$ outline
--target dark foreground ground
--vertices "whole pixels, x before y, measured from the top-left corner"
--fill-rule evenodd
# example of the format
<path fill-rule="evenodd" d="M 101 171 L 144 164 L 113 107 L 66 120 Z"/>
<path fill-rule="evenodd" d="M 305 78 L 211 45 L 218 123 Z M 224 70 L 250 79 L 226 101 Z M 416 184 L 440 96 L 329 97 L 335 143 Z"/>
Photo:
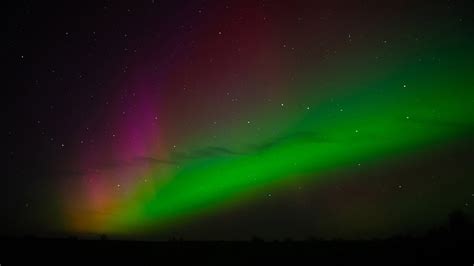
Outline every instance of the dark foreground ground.
<path fill-rule="evenodd" d="M 294 241 L 267 242 L 257 239 L 246 242 L 203 242 L 181 241 L 150 242 L 105 240 L 55 239 L 36 238 L 32 237 L 17 238 L 1 237 L 0 265 L 49 265 L 53 264 L 68 265 L 74 264 L 87 265 L 99 264 L 112 265 L 116 264 L 135 265 L 171 265 L 182 264 L 193 265 L 197 264 L 210 265 L 247 265 L 251 264 L 270 265 L 413 265 L 474 265 L 474 246 L 472 233 L 463 232 L 458 234 L 433 234 L 418 238 L 400 237 L 383 240 L 351 241 L 333 241 L 311 240 L 298 242 Z"/>

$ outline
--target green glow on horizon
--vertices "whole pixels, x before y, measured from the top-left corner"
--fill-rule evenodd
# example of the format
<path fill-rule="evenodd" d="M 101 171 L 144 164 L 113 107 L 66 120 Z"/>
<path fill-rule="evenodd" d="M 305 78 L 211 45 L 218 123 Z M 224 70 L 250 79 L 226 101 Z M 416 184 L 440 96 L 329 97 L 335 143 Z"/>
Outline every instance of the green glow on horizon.
<path fill-rule="evenodd" d="M 465 59 L 465 64 L 458 63 L 448 71 L 434 67 L 430 68 L 405 69 L 387 79 L 375 80 L 370 83 L 352 84 L 344 85 L 354 94 L 338 96 L 338 106 L 326 100 L 308 110 L 303 107 L 300 113 L 302 119 L 283 136 L 272 142 L 259 148 L 250 148 L 238 154 L 226 156 L 212 156 L 184 161 L 177 170 L 170 174 L 164 183 L 151 190 L 148 185 L 138 185 L 133 194 L 123 201 L 97 229 L 110 232 L 137 232 L 155 229 L 183 220 L 231 203 L 236 199 L 244 199 L 255 192 L 281 181 L 290 182 L 306 177 L 308 181 L 330 171 L 395 156 L 403 156 L 411 152 L 452 140 L 472 133 L 474 122 L 474 80 L 469 60 Z M 148 176 L 160 178 L 159 174 L 152 171 Z M 462 62 L 461 58 L 455 58 L 452 62 Z"/>

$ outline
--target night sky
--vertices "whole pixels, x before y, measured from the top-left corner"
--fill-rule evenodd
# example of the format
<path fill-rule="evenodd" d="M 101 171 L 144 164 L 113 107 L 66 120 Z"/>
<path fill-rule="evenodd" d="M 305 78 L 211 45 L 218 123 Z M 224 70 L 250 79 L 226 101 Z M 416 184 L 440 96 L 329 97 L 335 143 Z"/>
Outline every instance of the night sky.
<path fill-rule="evenodd" d="M 474 3 L 470 1 L 269 1 L 170 1 L 149 0 L 145 1 L 18 1 L 12 6 L 2 7 L 7 29 L 3 31 L 2 142 L 2 155 L 7 169 L 1 176 L 1 235 L 17 235 L 96 237 L 102 233 L 115 238 L 140 239 L 166 239 L 172 236 L 201 240 L 227 239 L 234 240 L 258 236 L 266 239 L 347 238 L 376 238 L 404 234 L 421 234 L 446 223 L 449 213 L 460 209 L 472 218 L 474 214 Z"/>

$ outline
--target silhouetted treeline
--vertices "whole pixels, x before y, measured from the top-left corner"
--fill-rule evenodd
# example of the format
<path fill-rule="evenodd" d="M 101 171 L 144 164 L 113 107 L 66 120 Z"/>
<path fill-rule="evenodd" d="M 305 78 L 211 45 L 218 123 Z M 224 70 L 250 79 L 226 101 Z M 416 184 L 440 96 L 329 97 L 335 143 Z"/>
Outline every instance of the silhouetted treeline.
<path fill-rule="evenodd" d="M 60 239 L 52 239 L 29 236 L 21 238 L 15 237 L 1 237 L 2 247 L 0 251 L 0 265 L 21 264 L 27 260 L 34 259 L 35 263 L 41 261 L 50 264 L 56 262 L 61 264 L 65 263 L 91 259 L 96 257 L 106 259 L 108 263 L 115 262 L 126 262 L 126 259 L 131 259 L 131 265 L 156 264 L 152 262 L 169 262 L 213 263 L 221 265 L 257 263 L 287 263 L 291 265 L 297 262 L 313 262 L 317 264 L 357 264 L 398 265 L 417 264 L 472 265 L 474 261 L 474 227 L 472 222 L 465 213 L 458 211 L 450 214 L 447 224 L 441 227 L 430 231 L 422 236 L 397 236 L 386 239 L 360 240 L 323 240 L 311 237 L 304 241 L 297 241 L 287 238 L 282 241 L 267 241 L 257 236 L 253 236 L 247 241 L 215 241 L 211 242 L 199 241 L 186 241 L 181 237 L 173 236 L 166 241 L 156 242 L 111 240 L 104 233 L 95 240 L 82 240 L 75 237 L 68 237 Z M 62 257 L 69 258 L 70 261 L 57 260 Z M 28 256 L 18 256 L 14 254 L 28 254 Z"/>

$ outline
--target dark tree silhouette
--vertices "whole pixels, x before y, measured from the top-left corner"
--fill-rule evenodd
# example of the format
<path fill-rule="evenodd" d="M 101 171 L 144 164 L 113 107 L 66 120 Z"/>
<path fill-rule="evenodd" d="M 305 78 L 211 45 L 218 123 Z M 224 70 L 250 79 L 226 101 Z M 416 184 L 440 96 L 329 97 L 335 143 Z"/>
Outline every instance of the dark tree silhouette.
<path fill-rule="evenodd" d="M 471 239 L 474 237 L 474 233 L 473 226 L 472 222 L 469 217 L 465 212 L 459 210 L 453 212 L 449 214 L 448 228 L 450 233 L 454 238 L 462 240 L 467 239 L 465 240 Z"/>
<path fill-rule="evenodd" d="M 255 235 L 251 237 L 251 242 L 256 243 L 263 243 L 264 241 L 265 240 Z"/>

